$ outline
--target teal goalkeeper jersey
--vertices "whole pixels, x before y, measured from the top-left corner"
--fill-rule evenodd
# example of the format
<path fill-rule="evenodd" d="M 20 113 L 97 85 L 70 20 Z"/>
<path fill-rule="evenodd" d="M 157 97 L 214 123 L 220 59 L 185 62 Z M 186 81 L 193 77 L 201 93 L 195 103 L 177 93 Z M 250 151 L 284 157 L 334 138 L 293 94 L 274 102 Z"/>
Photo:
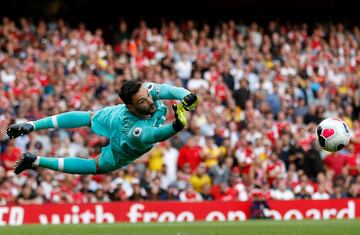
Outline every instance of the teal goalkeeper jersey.
<path fill-rule="evenodd" d="M 167 106 L 160 101 L 162 99 L 171 99 L 180 100 L 190 93 L 189 91 L 185 89 L 164 84 L 148 83 L 142 84 L 148 89 L 156 107 L 156 111 L 149 119 L 141 119 L 130 113 L 124 104 L 107 107 L 96 112 L 92 119 L 92 130 L 97 134 L 106 137 L 110 140 L 110 146 L 118 167 L 124 166 L 130 163 L 152 149 L 153 145 L 157 142 L 163 141 L 176 134 L 171 124 L 163 125 L 166 120 L 167 112 Z"/>

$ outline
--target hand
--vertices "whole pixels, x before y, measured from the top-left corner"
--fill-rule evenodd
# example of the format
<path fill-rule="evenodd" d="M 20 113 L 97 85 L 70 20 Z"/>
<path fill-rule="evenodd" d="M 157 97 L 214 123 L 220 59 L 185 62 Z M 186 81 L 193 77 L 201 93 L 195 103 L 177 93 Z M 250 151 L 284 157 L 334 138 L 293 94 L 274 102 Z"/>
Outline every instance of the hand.
<path fill-rule="evenodd" d="M 196 107 L 199 103 L 199 99 L 196 94 L 192 93 L 191 93 L 187 95 L 181 100 L 181 102 L 183 106 L 186 111 L 190 111 L 195 110 Z"/>
<path fill-rule="evenodd" d="M 180 131 L 186 126 L 187 122 L 187 114 L 182 104 L 175 104 L 172 106 L 174 111 L 175 116 L 175 120 L 172 125 L 173 125 L 174 130 L 178 132 Z"/>

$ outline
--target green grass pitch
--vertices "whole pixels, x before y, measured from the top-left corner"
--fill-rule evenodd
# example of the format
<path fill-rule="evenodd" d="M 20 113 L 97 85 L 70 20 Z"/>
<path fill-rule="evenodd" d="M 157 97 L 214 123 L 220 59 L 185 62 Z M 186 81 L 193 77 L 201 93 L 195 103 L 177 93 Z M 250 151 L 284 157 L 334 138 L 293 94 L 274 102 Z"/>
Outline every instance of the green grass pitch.
<path fill-rule="evenodd" d="M 142 235 L 140 234 L 166 235 L 255 235 L 261 234 L 268 235 L 355 235 L 360 234 L 360 220 L 338 220 L 316 221 L 309 220 L 303 221 L 282 221 L 262 220 L 256 221 L 255 220 L 243 222 L 203 222 L 181 223 L 155 223 L 143 224 L 145 223 L 135 224 L 122 223 L 114 224 L 104 224 L 98 225 L 94 224 L 88 225 L 48 225 L 44 226 L 38 225 L 28 225 L 12 227 L 0 227 L 0 234 L 5 235 L 96 235 Z"/>

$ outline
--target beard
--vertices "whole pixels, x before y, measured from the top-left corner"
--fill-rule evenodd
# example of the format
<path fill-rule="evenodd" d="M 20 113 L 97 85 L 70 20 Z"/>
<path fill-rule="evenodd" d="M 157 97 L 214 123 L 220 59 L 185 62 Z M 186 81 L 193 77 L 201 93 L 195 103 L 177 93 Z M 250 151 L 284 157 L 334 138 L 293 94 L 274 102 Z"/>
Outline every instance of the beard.
<path fill-rule="evenodd" d="M 156 108 L 154 104 L 150 105 L 147 109 L 139 109 L 136 111 L 140 114 L 145 115 L 151 115 L 155 113 L 156 112 Z"/>

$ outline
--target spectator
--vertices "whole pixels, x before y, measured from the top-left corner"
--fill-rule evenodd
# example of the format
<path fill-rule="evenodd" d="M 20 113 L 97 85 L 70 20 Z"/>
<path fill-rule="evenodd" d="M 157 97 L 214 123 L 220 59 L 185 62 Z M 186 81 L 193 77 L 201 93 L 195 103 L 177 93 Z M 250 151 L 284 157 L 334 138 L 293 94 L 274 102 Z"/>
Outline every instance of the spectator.
<path fill-rule="evenodd" d="M 43 202 L 42 198 L 37 195 L 35 190 L 30 187 L 32 186 L 28 185 L 24 185 L 24 186 L 21 191 L 17 198 L 17 202 L 20 204 L 24 205 L 31 204 L 42 204 Z"/>
<path fill-rule="evenodd" d="M 344 166 L 347 166 L 348 162 L 348 158 L 344 155 L 339 152 L 335 152 L 327 155 L 324 160 L 324 164 L 326 171 L 330 171 L 330 170 L 334 172 L 334 177 L 342 175 Z"/>
<path fill-rule="evenodd" d="M 187 87 L 190 91 L 194 91 L 195 92 L 199 90 L 199 89 L 203 89 L 207 90 L 209 87 L 208 81 L 203 79 L 201 76 L 201 71 L 197 70 L 194 71 L 194 76 L 193 78 L 189 80 Z"/>
<path fill-rule="evenodd" d="M 168 178 L 170 182 L 172 182 L 176 181 L 177 162 L 179 154 L 179 151 L 173 147 L 171 145 L 170 141 L 166 140 L 168 141 L 165 141 L 161 144 L 163 148 L 162 147 L 163 155 L 163 161 L 166 166 L 166 170 L 167 178 Z"/>
<path fill-rule="evenodd" d="M 214 198 L 214 200 L 225 201 L 233 201 L 237 200 L 237 191 L 229 186 L 227 183 L 223 183 L 219 185 L 214 185 L 212 189 L 212 194 Z"/>
<path fill-rule="evenodd" d="M 141 187 L 140 183 L 138 182 L 134 182 L 132 185 L 133 189 L 133 193 L 129 199 L 132 201 L 142 201 L 146 199 L 147 198 L 147 194 L 145 189 Z"/>
<path fill-rule="evenodd" d="M 303 168 L 305 172 L 308 177 L 314 180 L 318 173 L 323 171 L 323 161 L 322 163 L 320 152 L 319 152 L 315 143 L 311 143 L 311 147 L 306 153 L 305 151 L 304 157 Z"/>
<path fill-rule="evenodd" d="M 271 109 L 271 111 L 276 117 L 281 110 L 281 101 L 278 90 L 278 86 L 274 86 L 274 89 L 272 94 L 268 94 L 266 98 L 266 100 L 269 105 Z"/>
<path fill-rule="evenodd" d="M 360 191 L 359 187 L 360 189 L 359 183 L 352 183 L 349 188 L 347 197 L 352 198 L 358 198 L 360 195 L 359 191 Z"/>
<path fill-rule="evenodd" d="M 263 162 L 263 168 L 265 171 L 267 178 L 268 181 L 271 186 L 273 185 L 274 181 L 278 175 L 283 174 L 286 172 L 284 163 L 281 161 L 275 153 L 271 153 L 269 159 L 268 159 Z"/>
<path fill-rule="evenodd" d="M 167 191 L 164 191 L 160 196 L 160 200 L 175 200 L 175 201 L 179 200 L 179 191 L 177 187 L 176 188 L 176 184 L 170 184 L 168 188 L 167 187 Z"/>
<path fill-rule="evenodd" d="M 325 190 L 325 186 L 323 184 L 319 184 L 321 185 L 318 185 L 318 190 L 313 194 L 312 195 L 312 199 L 318 200 L 322 200 L 329 199 L 330 197 L 330 196 Z"/>
<path fill-rule="evenodd" d="M 203 187 L 206 185 L 211 185 L 211 179 L 210 177 L 206 172 L 207 169 L 205 163 L 203 163 L 203 162 L 199 164 L 196 170 L 195 174 L 194 174 L 190 177 L 189 181 L 193 186 L 196 192 L 202 192 Z"/>
<path fill-rule="evenodd" d="M 6 171 L 9 171 L 13 169 L 17 160 L 18 160 L 21 154 L 21 152 L 20 148 L 16 147 L 15 144 L 15 140 L 9 140 L 6 146 L 6 148 L 5 150 L 1 155 L 0 159 Z"/>
<path fill-rule="evenodd" d="M 346 198 L 347 195 L 345 194 L 342 186 L 341 185 L 337 185 L 334 187 L 334 191 L 333 194 L 330 195 L 330 198 L 339 199 Z"/>
<path fill-rule="evenodd" d="M 237 199 L 240 201 L 247 201 L 249 199 L 247 190 L 245 184 L 244 185 L 240 178 L 236 178 L 238 179 L 234 179 L 232 183 L 233 187 L 233 188 L 236 192 L 237 196 Z"/>
<path fill-rule="evenodd" d="M 99 202 L 109 202 L 110 200 L 109 198 L 104 191 L 105 190 L 99 189 L 97 191 L 96 189 L 95 195 L 98 203 Z"/>
<path fill-rule="evenodd" d="M 186 187 L 186 189 L 184 191 L 180 192 L 179 197 L 180 201 L 185 202 L 198 202 L 203 200 L 200 193 L 196 192 L 191 184 L 188 184 Z"/>
<path fill-rule="evenodd" d="M 180 60 L 177 62 L 176 61 L 175 67 L 174 67 L 177 73 L 177 76 L 181 79 L 183 87 L 187 87 L 188 82 L 191 76 L 192 64 L 192 63 L 188 57 L 185 53 L 182 53 L 181 56 Z"/>
<path fill-rule="evenodd" d="M 269 210 L 270 208 L 266 200 L 263 196 L 260 190 L 257 190 L 259 191 L 253 193 L 252 200 L 252 202 L 250 210 L 250 215 L 252 219 L 260 219 L 269 218 Z"/>
<path fill-rule="evenodd" d="M 215 143 L 214 139 L 211 137 L 207 137 L 203 154 L 204 156 L 206 167 L 210 168 L 218 164 L 219 158 L 221 154 L 221 150 L 220 149 Z"/>
<path fill-rule="evenodd" d="M 229 157 L 224 160 L 222 159 L 221 158 L 217 165 L 214 166 L 209 169 L 209 174 L 211 177 L 214 184 L 218 184 L 228 182 L 228 180 L 230 176 L 230 168 L 233 164 L 233 159 L 230 157 Z M 237 166 L 236 169 L 240 174 L 240 170 Z M 233 172 L 235 168 L 235 167 L 234 167 Z"/>
<path fill-rule="evenodd" d="M 163 162 L 163 153 L 162 149 L 156 146 L 151 150 L 149 154 L 148 167 L 151 171 L 156 171 L 158 172 L 162 170 Z"/>
<path fill-rule="evenodd" d="M 292 191 L 288 189 L 287 190 L 286 181 L 281 179 L 276 188 L 276 189 L 270 191 L 272 199 L 279 200 L 290 200 L 295 198 L 295 197 Z"/>
<path fill-rule="evenodd" d="M 204 201 L 210 201 L 214 199 L 211 191 L 211 186 L 210 184 L 206 184 L 202 187 L 201 196 L 202 197 Z"/>
<path fill-rule="evenodd" d="M 244 79 L 243 79 L 241 80 L 240 81 L 240 88 L 234 91 L 233 95 L 236 105 L 242 109 L 243 110 L 245 109 L 245 105 L 246 101 L 250 99 L 251 92 L 250 91 L 248 85 L 248 81 Z"/>
<path fill-rule="evenodd" d="M 314 104 L 309 104 L 309 108 L 307 113 L 305 114 L 304 119 L 304 124 L 306 124 L 306 125 L 310 123 L 312 123 L 316 124 L 320 123 L 321 120 L 317 117 L 316 112 L 316 105 Z"/>
<path fill-rule="evenodd" d="M 295 186 L 293 191 L 294 191 L 296 198 L 303 199 L 310 199 L 312 194 L 314 193 L 314 187 L 310 184 L 306 175 L 302 175 L 300 178 L 300 183 L 296 186 Z"/>
<path fill-rule="evenodd" d="M 177 179 L 178 179 L 176 183 L 177 183 L 177 187 L 182 190 L 185 189 L 185 188 L 189 181 L 192 175 L 192 171 L 191 167 L 189 163 L 185 163 L 182 169 L 178 171 L 177 175 Z"/>
<path fill-rule="evenodd" d="M 184 146 L 180 148 L 179 152 L 178 163 L 178 167 L 179 169 L 183 168 L 183 167 L 185 163 L 189 163 L 191 168 L 193 171 L 195 170 L 202 159 L 201 155 L 202 151 L 201 147 L 196 145 L 195 140 L 194 138 L 189 138 L 186 142 Z"/>

